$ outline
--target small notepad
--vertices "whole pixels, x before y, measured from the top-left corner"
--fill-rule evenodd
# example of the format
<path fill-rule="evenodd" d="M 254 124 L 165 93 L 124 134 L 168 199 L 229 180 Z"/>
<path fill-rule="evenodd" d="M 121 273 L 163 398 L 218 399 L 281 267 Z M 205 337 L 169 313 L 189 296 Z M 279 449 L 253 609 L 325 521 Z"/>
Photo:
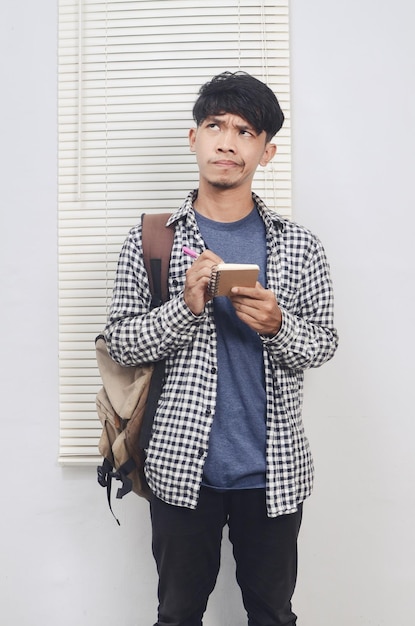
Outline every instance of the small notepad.
<path fill-rule="evenodd" d="M 208 286 L 208 293 L 212 296 L 229 296 L 232 287 L 238 286 L 241 287 L 254 287 L 258 278 L 259 272 L 259 266 L 255 264 L 243 264 L 221 263 L 213 266 L 210 279 Z"/>

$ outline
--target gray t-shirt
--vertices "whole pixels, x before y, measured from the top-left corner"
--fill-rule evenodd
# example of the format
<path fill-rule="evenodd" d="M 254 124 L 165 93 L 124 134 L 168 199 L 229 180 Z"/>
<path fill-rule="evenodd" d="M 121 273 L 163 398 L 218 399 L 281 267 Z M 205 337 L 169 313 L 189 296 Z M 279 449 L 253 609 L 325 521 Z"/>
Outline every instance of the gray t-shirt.
<path fill-rule="evenodd" d="M 229 299 L 225 297 L 215 297 L 214 302 L 214 311 L 218 340 L 218 384 L 216 409 L 209 442 L 209 450 L 204 469 L 204 485 L 219 489 L 234 489 L 261 488 L 265 487 L 266 402 L 262 343 L 257 333 L 239 320 Z M 215 222 L 196 213 L 198 226 L 207 247 L 220 256 L 225 262 L 240 263 L 257 263 L 260 267 L 259 282 L 266 288 L 266 235 L 263 221 L 255 208 L 243 219 L 231 223 Z"/>

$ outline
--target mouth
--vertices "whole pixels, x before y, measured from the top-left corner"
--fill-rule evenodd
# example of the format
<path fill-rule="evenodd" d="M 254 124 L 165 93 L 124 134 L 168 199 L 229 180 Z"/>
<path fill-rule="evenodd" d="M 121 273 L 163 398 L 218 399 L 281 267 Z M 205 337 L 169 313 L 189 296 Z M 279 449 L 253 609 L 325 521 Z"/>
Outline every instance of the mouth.
<path fill-rule="evenodd" d="M 223 159 L 219 160 L 213 161 L 213 165 L 214 165 L 221 168 L 231 168 L 240 167 L 240 164 L 234 161 L 226 159 Z"/>

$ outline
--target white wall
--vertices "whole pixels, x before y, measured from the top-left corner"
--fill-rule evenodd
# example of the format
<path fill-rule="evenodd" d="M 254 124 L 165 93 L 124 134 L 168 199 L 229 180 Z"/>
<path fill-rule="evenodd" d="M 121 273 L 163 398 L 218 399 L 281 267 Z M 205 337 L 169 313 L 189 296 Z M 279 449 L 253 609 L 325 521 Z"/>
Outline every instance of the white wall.
<path fill-rule="evenodd" d="M 335 282 L 341 346 L 334 362 L 308 374 L 304 416 L 316 459 L 317 481 L 315 492 L 306 507 L 300 547 L 300 573 L 295 605 L 303 626 L 378 626 L 415 622 L 412 594 L 414 585 L 414 456 L 413 357 L 414 219 L 413 182 L 414 170 L 415 52 L 413 0 L 384 3 L 377 0 L 350 0 L 346 2 L 292 0 L 292 78 L 295 218 L 320 234 L 328 253 Z M 1 622 L 10 626 L 150 626 L 154 620 L 156 579 L 150 552 L 149 522 L 145 503 L 134 497 L 117 507 L 123 525 L 118 529 L 107 511 L 103 492 L 96 485 L 93 469 L 64 469 L 57 464 L 58 412 L 57 343 L 57 246 L 56 87 L 57 3 L 25 1 L 0 5 L 1 266 L 1 445 L 0 592 Z M 223 569 L 205 621 L 206 626 L 241 626 L 244 622 L 229 549 L 225 543 Z"/>
<path fill-rule="evenodd" d="M 301 572 L 297 596 L 298 607 L 305 626 L 360 626 L 415 623 L 415 609 L 413 604 L 415 545 L 413 537 L 415 522 L 415 485 L 414 322 L 415 255 L 414 248 L 415 40 L 413 36 L 415 5 L 409 0 L 388 3 L 377 0 L 350 0 L 346 2 L 292 0 L 292 66 L 293 88 L 295 207 L 296 218 L 318 232 L 327 247 L 336 288 L 337 320 L 341 338 L 338 354 L 328 366 L 308 376 L 305 418 L 316 460 L 317 488 L 307 507 L 301 542 Z"/>

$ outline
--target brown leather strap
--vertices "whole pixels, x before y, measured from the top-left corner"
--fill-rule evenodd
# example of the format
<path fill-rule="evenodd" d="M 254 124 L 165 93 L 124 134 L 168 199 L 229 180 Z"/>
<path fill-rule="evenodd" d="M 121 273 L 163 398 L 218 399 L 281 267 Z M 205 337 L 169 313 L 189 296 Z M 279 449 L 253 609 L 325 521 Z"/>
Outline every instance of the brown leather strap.
<path fill-rule="evenodd" d="M 153 298 L 159 296 L 162 302 L 166 302 L 169 298 L 168 291 L 168 277 L 170 258 L 174 235 L 174 226 L 168 227 L 166 225 L 171 213 L 163 213 L 161 214 L 142 214 L 142 241 L 144 262 L 149 279 L 150 287 Z M 160 285 L 154 282 L 160 280 Z"/>

